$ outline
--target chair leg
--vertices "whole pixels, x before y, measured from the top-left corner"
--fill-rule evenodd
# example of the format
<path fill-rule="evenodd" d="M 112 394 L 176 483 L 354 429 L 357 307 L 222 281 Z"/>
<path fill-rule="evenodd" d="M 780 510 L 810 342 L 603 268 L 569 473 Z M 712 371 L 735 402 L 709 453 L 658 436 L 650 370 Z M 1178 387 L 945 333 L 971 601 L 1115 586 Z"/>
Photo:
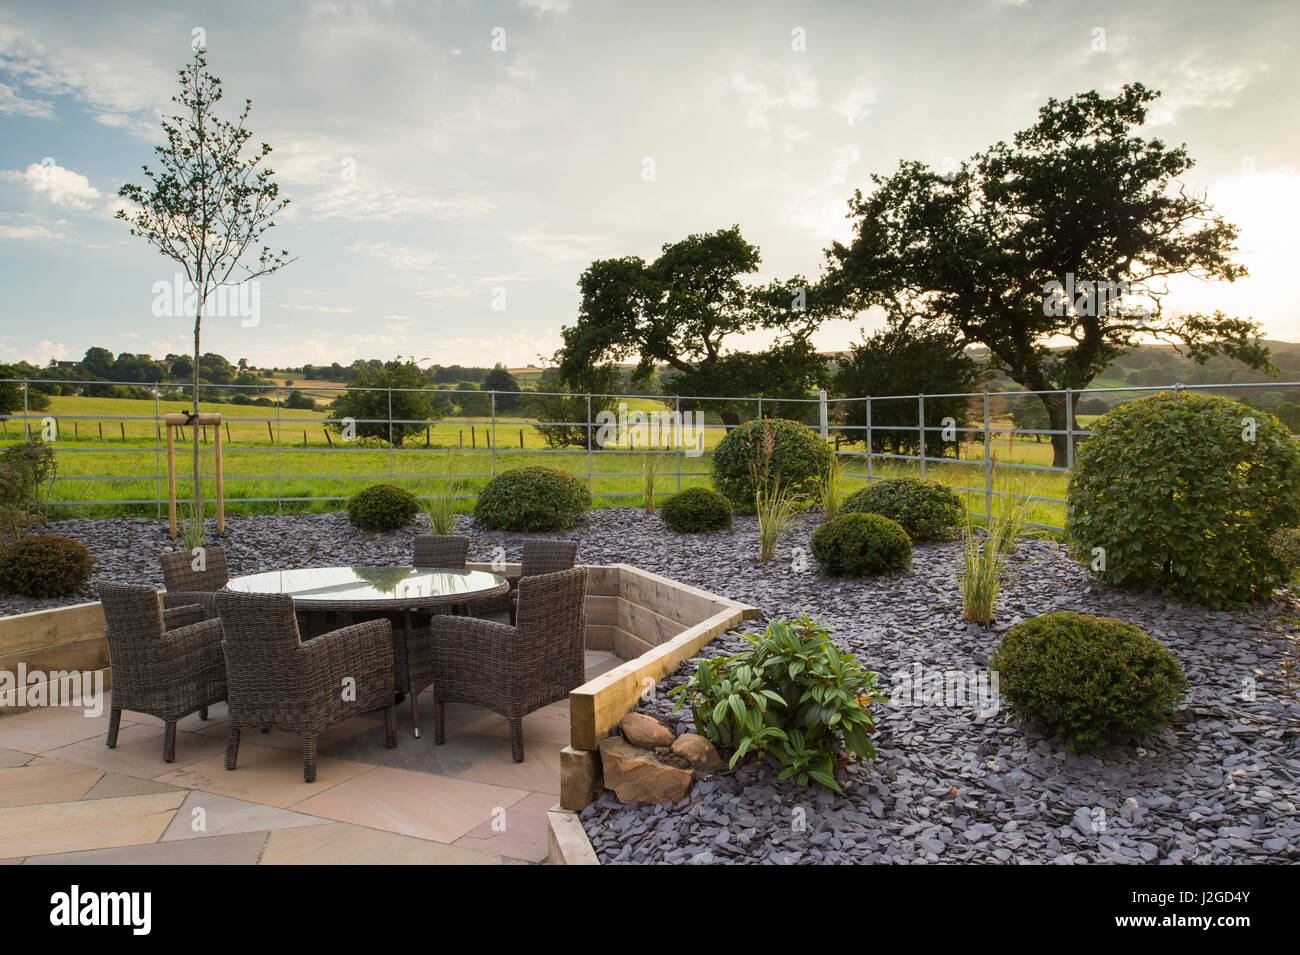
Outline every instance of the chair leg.
<path fill-rule="evenodd" d="M 418 721 L 417 698 L 417 693 L 413 690 L 409 694 L 411 715 L 413 727 L 413 736 L 418 739 L 420 736 L 420 731 Z"/>
<path fill-rule="evenodd" d="M 174 762 L 176 723 L 175 721 L 165 721 L 163 748 L 163 761 L 167 763 Z"/>
<path fill-rule="evenodd" d="M 513 761 L 517 763 L 524 761 L 524 752 L 522 732 L 522 717 L 509 718 L 512 755 Z"/>
<path fill-rule="evenodd" d="M 385 708 L 385 712 L 386 748 L 394 748 L 397 746 L 396 729 L 396 705 L 390 705 Z"/>
<path fill-rule="evenodd" d="M 306 735 L 302 737 L 303 769 L 305 782 L 310 783 L 316 781 L 317 771 L 317 737 L 313 735 Z"/>
<path fill-rule="evenodd" d="M 205 706 L 199 710 L 198 714 L 201 721 L 208 721 L 208 708 Z"/>
<path fill-rule="evenodd" d="M 445 703 L 435 698 L 435 744 L 442 745 L 445 741 Z"/>
<path fill-rule="evenodd" d="M 233 725 L 229 725 L 228 730 L 225 759 L 225 769 L 232 770 L 236 769 L 240 740 L 240 729 Z"/>
<path fill-rule="evenodd" d="M 106 744 L 108 748 L 115 748 L 117 743 L 121 717 L 121 709 L 116 707 L 111 707 L 109 725 L 107 733 Z"/>

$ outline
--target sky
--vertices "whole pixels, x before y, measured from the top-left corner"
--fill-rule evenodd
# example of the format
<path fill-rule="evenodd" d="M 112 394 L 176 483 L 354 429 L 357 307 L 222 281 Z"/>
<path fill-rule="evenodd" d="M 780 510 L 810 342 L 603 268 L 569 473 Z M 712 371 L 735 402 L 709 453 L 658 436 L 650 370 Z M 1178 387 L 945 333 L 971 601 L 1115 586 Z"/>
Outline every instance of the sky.
<path fill-rule="evenodd" d="M 664 243 L 737 224 L 764 259 L 755 280 L 821 272 L 825 247 L 852 234 L 845 201 L 871 177 L 914 158 L 943 169 L 1031 124 L 1046 99 L 1138 81 L 1163 91 L 1146 130 L 1170 144 L 1185 143 L 1198 164 L 1182 179 L 1241 229 L 1239 258 L 1252 275 L 1232 285 L 1178 282 L 1165 307 L 1253 316 L 1269 338 L 1300 341 L 1300 310 L 1292 290 L 1300 188 L 1299 59 L 1300 4 L 1289 2 L 1055 2 L 1006 0 L 770 3 L 576 0 L 458 3 L 340 0 L 312 2 L 0 2 L 0 361 L 77 359 L 92 345 L 156 356 L 191 350 L 192 319 L 156 314 L 157 282 L 172 282 L 177 268 L 112 217 L 121 185 L 141 182 L 196 36 L 225 87 L 225 116 L 252 98 L 251 130 L 275 149 L 268 162 L 290 203 L 269 236 L 297 260 L 259 283 L 256 319 L 214 316 L 204 323 L 203 350 L 279 367 L 401 355 L 443 364 L 524 365 L 551 354 L 579 309 L 578 276 L 593 259 L 629 255 L 653 259 Z M 845 348 L 876 320 L 826 324 L 814 340 L 824 350 Z"/>

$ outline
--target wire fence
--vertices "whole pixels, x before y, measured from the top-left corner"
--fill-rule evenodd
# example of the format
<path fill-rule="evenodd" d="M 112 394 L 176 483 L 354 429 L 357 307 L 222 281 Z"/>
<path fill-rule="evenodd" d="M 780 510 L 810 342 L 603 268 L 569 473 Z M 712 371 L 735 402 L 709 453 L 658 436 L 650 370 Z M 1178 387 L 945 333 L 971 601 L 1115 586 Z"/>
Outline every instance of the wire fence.
<path fill-rule="evenodd" d="M 1263 407 L 1300 394 L 1298 382 L 1109 387 L 1048 392 L 1002 391 L 959 394 L 784 398 L 360 388 L 306 381 L 292 385 L 200 385 L 200 405 L 220 407 L 225 459 L 224 494 L 228 507 L 281 512 L 335 506 L 375 480 L 404 486 L 423 499 L 446 495 L 473 501 L 482 485 L 505 469 L 543 462 L 584 478 L 595 499 L 642 499 L 646 456 L 654 456 L 658 480 L 677 490 L 709 480 L 712 449 L 728 430 L 751 419 L 788 418 L 808 425 L 833 446 L 849 484 L 905 475 L 939 480 L 965 495 L 977 517 L 989 517 L 1009 495 L 1040 506 L 1031 525 L 1061 531 L 1066 483 L 1078 447 L 1092 432 L 1081 423 L 1119 403 L 1162 390 L 1205 390 Z M 166 416 L 193 407 L 193 385 L 37 379 L 5 382 L 22 392 L 22 408 L 0 416 L 0 445 L 38 435 L 53 447 L 59 469 L 50 502 L 60 510 L 163 515 L 168 500 Z M 192 497 L 192 460 L 187 451 L 196 436 L 203 451 L 212 451 L 216 437 L 206 425 L 178 426 L 177 499 Z M 1066 428 L 1048 428 L 1041 396 L 1049 396 L 1064 408 Z M 361 413 L 342 415 L 333 401 L 345 394 Z M 202 459 L 198 479 L 205 488 L 210 479 Z"/>

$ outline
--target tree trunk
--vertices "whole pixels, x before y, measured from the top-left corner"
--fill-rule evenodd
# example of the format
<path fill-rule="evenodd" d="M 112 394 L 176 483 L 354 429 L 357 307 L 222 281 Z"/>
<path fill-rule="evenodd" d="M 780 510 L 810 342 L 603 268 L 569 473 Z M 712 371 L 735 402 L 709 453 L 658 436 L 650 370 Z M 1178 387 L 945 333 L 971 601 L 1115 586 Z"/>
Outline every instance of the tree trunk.
<path fill-rule="evenodd" d="M 193 412 L 196 417 L 192 427 L 193 437 L 193 458 L 192 465 L 194 513 L 196 519 L 202 527 L 203 516 L 201 506 L 200 465 L 200 431 L 197 421 L 199 410 L 200 353 L 200 334 L 203 302 L 200 296 L 197 307 L 194 334 L 194 379 Z M 200 287 L 199 296 L 203 295 Z"/>
<path fill-rule="evenodd" d="M 1039 396 L 1049 417 L 1049 430 L 1056 431 L 1079 430 L 1077 417 L 1073 416 L 1072 427 L 1067 428 L 1066 417 L 1066 397 L 1064 393 L 1043 393 Z M 1068 442 L 1072 437 L 1065 434 L 1052 434 L 1050 437 L 1053 450 L 1053 467 L 1065 468 L 1069 466 L 1071 458 Z M 1072 438 L 1076 443 L 1077 449 L 1077 436 Z"/>

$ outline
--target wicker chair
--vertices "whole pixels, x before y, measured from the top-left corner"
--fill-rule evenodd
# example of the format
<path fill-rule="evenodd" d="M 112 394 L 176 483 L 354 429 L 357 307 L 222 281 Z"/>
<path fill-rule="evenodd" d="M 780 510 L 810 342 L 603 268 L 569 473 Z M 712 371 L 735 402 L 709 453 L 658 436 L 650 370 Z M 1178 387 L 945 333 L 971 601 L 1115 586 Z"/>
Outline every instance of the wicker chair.
<path fill-rule="evenodd" d="M 574 568 L 578 546 L 577 542 L 562 540 L 529 540 L 524 543 L 520 577 L 512 580 L 512 588 L 509 598 L 509 609 L 511 624 L 515 625 L 518 601 L 517 585 L 523 578 L 554 573 Z"/>
<path fill-rule="evenodd" d="M 116 748 L 122 709 L 153 715 L 164 722 L 163 761 L 174 762 L 176 721 L 195 711 L 206 721 L 208 706 L 227 699 L 225 664 L 221 648 L 222 631 L 219 621 L 205 619 L 203 607 L 195 603 L 163 609 L 159 592 L 150 586 L 102 582 L 96 587 L 104 612 L 111 670 L 111 704 L 106 746 Z"/>
<path fill-rule="evenodd" d="M 420 567 L 464 570 L 470 541 L 468 537 L 444 535 L 416 535 L 414 543 L 414 565 Z"/>
<path fill-rule="evenodd" d="M 445 740 L 445 705 L 451 701 L 484 706 L 508 718 L 513 760 L 523 762 L 522 719 L 526 714 L 567 697 L 570 691 L 585 682 L 585 597 L 587 569 L 582 567 L 556 573 L 524 577 L 519 584 L 519 606 L 516 626 L 464 616 L 435 616 L 432 623 L 433 639 L 431 643 L 434 671 L 435 741 L 441 745 Z"/>
<path fill-rule="evenodd" d="M 204 570 L 198 571 L 193 569 L 194 559 L 191 550 L 185 549 L 163 554 L 161 560 L 166 590 L 164 597 L 164 606 L 169 607 L 196 603 L 202 605 L 207 619 L 216 619 L 215 593 L 223 588 L 228 582 L 228 566 L 224 547 L 204 547 Z"/>
<path fill-rule="evenodd" d="M 396 747 L 396 736 L 391 625 L 387 620 L 373 620 L 332 631 L 301 642 L 292 597 L 281 594 L 239 594 L 223 590 L 216 601 L 224 635 L 224 647 L 229 686 L 229 723 L 225 764 L 227 770 L 236 769 L 241 729 L 272 726 L 301 736 L 304 780 L 309 783 L 316 779 L 317 737 L 327 728 L 353 716 L 381 708 L 385 710 L 386 746 Z"/>

